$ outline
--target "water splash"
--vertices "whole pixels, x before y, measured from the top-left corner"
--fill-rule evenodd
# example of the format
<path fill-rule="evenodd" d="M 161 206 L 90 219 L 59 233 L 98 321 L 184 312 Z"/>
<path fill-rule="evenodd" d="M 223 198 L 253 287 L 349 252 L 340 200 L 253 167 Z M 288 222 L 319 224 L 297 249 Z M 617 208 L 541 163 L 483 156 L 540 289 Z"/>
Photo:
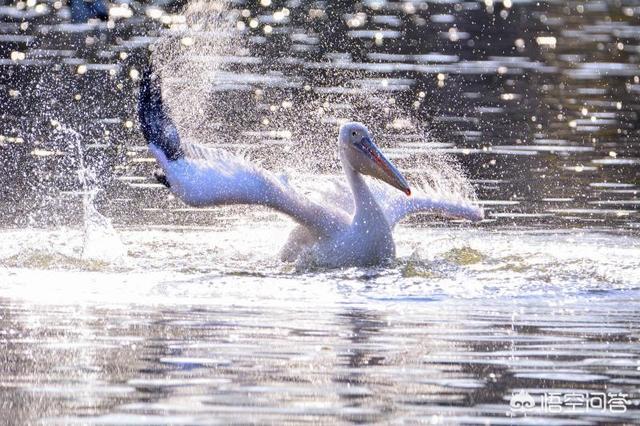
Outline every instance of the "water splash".
<path fill-rule="evenodd" d="M 467 177 L 460 163 L 454 158 L 444 153 L 429 149 L 422 153 L 419 159 L 415 158 L 412 161 L 419 172 L 415 174 L 417 193 L 422 193 L 429 197 L 444 199 L 471 204 L 476 204 L 478 200 L 475 189 Z M 415 164 L 419 162 L 419 167 Z"/>
<path fill-rule="evenodd" d="M 162 77 L 164 98 L 182 137 L 187 139 L 208 140 L 212 136 L 217 140 L 219 135 L 214 135 L 216 125 L 216 121 L 211 119 L 210 111 L 212 107 L 210 103 L 215 81 L 225 56 L 242 54 L 241 37 L 234 25 L 235 20 L 225 1 L 209 1 L 198 0 L 189 2 L 182 13 L 184 23 L 171 26 L 153 46 L 152 61 L 156 70 Z M 226 108 L 218 98 L 215 102 L 215 108 L 222 111 Z"/>
<path fill-rule="evenodd" d="M 95 205 L 95 199 L 100 190 L 96 183 L 97 179 L 95 172 L 86 166 L 84 159 L 84 152 L 81 136 L 75 131 L 60 125 L 59 130 L 70 137 L 73 142 L 77 151 L 78 165 L 77 174 L 82 187 L 83 219 L 83 237 L 82 260 L 88 260 L 106 262 L 116 262 L 126 257 L 126 251 L 110 220 L 99 212 Z"/>
<path fill-rule="evenodd" d="M 183 139 L 199 143 L 222 145 L 229 150 L 239 150 L 266 168 L 278 171 L 286 170 L 291 180 L 306 190 L 313 190 L 319 174 L 340 174 L 340 165 L 336 152 L 336 138 L 338 126 L 345 121 L 361 121 L 369 127 L 377 142 L 402 170 L 412 170 L 409 174 L 416 193 L 473 204 L 477 201 L 475 191 L 458 163 L 450 156 L 427 147 L 430 139 L 424 125 L 395 103 L 389 88 L 403 82 L 367 78 L 361 71 L 343 69 L 339 75 L 329 75 L 319 80 L 310 73 L 297 69 L 282 71 L 279 56 L 265 57 L 258 52 L 260 44 L 257 32 L 245 31 L 237 26 L 240 13 L 224 1 L 195 1 L 189 2 L 182 13 L 185 22 L 166 31 L 152 49 L 154 68 L 162 75 L 164 98 Z M 328 54 L 326 60 L 333 62 L 345 60 Z M 412 147 L 423 145 L 417 152 L 409 150 L 407 140 Z M 340 191 L 349 193 L 348 188 L 339 186 Z"/>

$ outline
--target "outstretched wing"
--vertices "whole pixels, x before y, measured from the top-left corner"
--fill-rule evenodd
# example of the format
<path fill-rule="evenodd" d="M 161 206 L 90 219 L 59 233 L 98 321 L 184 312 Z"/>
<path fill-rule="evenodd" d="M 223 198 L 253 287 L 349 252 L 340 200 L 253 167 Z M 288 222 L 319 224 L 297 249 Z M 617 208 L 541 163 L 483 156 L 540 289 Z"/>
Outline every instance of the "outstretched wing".
<path fill-rule="evenodd" d="M 238 204 L 255 204 L 267 206 L 286 214 L 318 235 L 328 235 L 343 229 L 350 221 L 346 213 L 328 208 L 312 202 L 285 181 L 241 157 L 219 149 L 215 149 L 195 144 L 181 143 L 178 131 L 163 105 L 160 87 L 160 80 L 148 70 L 144 73 L 141 83 L 138 112 L 141 129 L 149 144 L 149 148 L 162 168 L 173 193 L 186 203 L 193 206 L 204 206 Z"/>
<path fill-rule="evenodd" d="M 385 215 L 390 226 L 393 226 L 405 217 L 409 215 L 422 212 L 435 214 L 440 216 L 457 219 L 466 219 L 472 221 L 480 221 L 485 217 L 482 208 L 469 203 L 438 198 L 433 198 L 417 196 L 404 199 L 399 196 L 386 204 L 385 211 Z"/>
<path fill-rule="evenodd" d="M 419 213 L 430 213 L 448 218 L 459 219 L 466 219 L 472 221 L 481 221 L 484 217 L 484 213 L 481 207 L 474 204 L 469 200 L 465 199 L 448 198 L 439 194 L 430 194 L 420 190 L 419 188 L 412 188 L 413 192 L 412 196 L 408 197 L 382 185 L 377 183 L 372 185 L 373 189 L 377 194 L 377 198 L 380 202 L 388 222 L 392 227 L 408 215 Z"/>
<path fill-rule="evenodd" d="M 431 194 L 419 188 L 412 187 L 413 195 L 408 197 L 394 188 L 373 179 L 368 179 L 368 185 L 378 203 L 383 210 L 388 223 L 392 227 L 405 217 L 417 213 L 430 213 L 449 218 L 476 221 L 482 220 L 484 216 L 482 208 L 465 199 L 446 198 L 445 196 L 435 193 Z M 352 215 L 354 211 L 353 197 L 349 188 L 344 182 L 337 180 L 329 180 L 330 185 L 325 185 L 324 191 L 320 190 L 323 198 L 334 203 L 348 214 Z"/>

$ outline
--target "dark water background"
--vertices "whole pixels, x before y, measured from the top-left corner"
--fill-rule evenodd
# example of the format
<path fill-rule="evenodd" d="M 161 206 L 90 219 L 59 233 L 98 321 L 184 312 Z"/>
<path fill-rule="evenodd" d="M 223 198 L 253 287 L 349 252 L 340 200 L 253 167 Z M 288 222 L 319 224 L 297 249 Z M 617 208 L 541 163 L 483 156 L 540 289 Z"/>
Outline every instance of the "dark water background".
<path fill-rule="evenodd" d="M 633 1 L 545 2 L 315 2 L 274 2 L 268 7 L 238 1 L 230 5 L 246 28 L 237 49 L 227 49 L 219 67 L 237 78 L 221 82 L 207 94 L 201 126 L 217 137 L 206 142 L 249 146 L 253 155 L 277 170 L 280 159 L 295 158 L 337 169 L 332 147 L 314 158 L 313 142 L 295 139 L 306 130 L 299 120 L 282 112 L 281 101 L 294 99 L 293 110 L 314 103 L 323 106 L 330 117 L 358 118 L 360 113 L 339 111 L 358 93 L 392 102 L 394 110 L 420 124 L 422 132 L 378 131 L 378 139 L 404 152 L 418 152 L 414 170 L 420 171 L 419 152 L 429 147 L 453 154 L 462 164 L 489 213 L 490 223 L 544 226 L 613 227 L 634 230 L 638 228 L 639 130 L 639 2 Z M 212 221 L 214 216 L 171 211 L 181 206 L 166 201 L 162 188 L 150 186 L 153 163 L 148 161 L 135 119 L 137 83 L 130 73 L 141 70 L 149 55 L 148 48 L 167 25 L 160 22 L 181 22 L 175 15 L 145 13 L 151 5 L 132 2 L 132 17 L 70 26 L 67 7 L 44 2 L 37 7 L 6 5 L 0 10 L 1 88 L 0 159 L 2 166 L 0 207 L 4 224 L 72 223 L 81 211 L 71 196 L 57 192 L 78 189 L 76 147 L 50 123 L 53 119 L 80 134 L 88 162 L 99 172 L 99 185 L 108 190 L 100 196 L 101 209 L 120 223 Z M 334 120 L 320 121 L 306 134 L 321 135 L 315 146 L 331 146 L 337 128 Z M 290 131 L 295 136 L 290 141 L 276 141 L 268 131 Z M 273 16 L 285 6 L 290 13 L 278 22 Z M 161 207 L 164 213 L 145 214 L 145 210 Z M 197 46 L 183 46 L 183 51 L 197 53 Z M 255 30 L 249 26 L 253 18 L 259 22 Z M 273 29 L 265 35 L 265 25 Z"/>

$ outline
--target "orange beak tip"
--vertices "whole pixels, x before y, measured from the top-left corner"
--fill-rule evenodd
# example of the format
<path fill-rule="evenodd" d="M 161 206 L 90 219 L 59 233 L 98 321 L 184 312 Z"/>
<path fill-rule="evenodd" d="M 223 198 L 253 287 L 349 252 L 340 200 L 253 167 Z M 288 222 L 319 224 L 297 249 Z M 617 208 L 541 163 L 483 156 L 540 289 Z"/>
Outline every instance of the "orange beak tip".
<path fill-rule="evenodd" d="M 410 188 L 406 188 L 406 190 L 404 191 L 407 196 L 411 196 L 411 190 Z"/>

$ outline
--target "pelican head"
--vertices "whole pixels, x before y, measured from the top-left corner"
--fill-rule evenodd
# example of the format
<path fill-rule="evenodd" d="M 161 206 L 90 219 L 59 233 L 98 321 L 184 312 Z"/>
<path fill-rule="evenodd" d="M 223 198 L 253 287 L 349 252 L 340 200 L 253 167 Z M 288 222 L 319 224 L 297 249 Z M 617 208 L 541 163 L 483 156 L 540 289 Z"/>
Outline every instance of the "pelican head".
<path fill-rule="evenodd" d="M 403 192 L 408 196 L 411 195 L 411 190 L 406 180 L 393 164 L 387 159 L 373 141 L 367 128 L 360 123 L 354 122 L 350 122 L 342 125 L 339 132 L 339 147 L 341 160 L 345 166 L 349 166 L 358 173 L 371 176 L 385 182 Z"/>

